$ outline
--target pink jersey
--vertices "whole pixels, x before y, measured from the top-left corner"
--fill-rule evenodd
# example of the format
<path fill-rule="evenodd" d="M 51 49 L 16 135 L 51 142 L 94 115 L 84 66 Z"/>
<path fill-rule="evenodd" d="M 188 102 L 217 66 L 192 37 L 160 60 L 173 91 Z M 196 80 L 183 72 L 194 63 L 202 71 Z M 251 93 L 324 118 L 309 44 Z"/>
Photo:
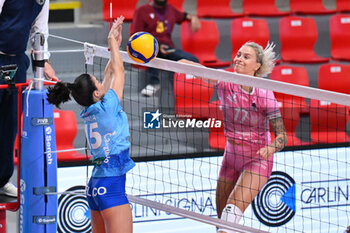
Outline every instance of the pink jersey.
<path fill-rule="evenodd" d="M 281 117 L 281 114 L 276 100 L 272 91 L 257 88 L 253 88 L 251 94 L 243 90 L 240 85 L 227 82 L 219 82 L 217 85 L 217 90 L 218 96 L 221 102 L 221 107 L 223 112 L 225 135 L 239 144 L 246 143 L 246 142 L 263 145 L 267 145 L 271 143 L 271 138 L 269 128 L 269 120 L 274 118 Z"/>

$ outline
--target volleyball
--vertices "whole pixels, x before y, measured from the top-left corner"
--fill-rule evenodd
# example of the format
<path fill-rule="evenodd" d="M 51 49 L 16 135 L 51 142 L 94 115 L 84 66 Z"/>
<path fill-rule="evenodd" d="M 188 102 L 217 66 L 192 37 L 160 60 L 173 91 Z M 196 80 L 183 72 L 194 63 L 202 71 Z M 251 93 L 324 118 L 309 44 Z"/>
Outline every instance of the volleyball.
<path fill-rule="evenodd" d="M 128 42 L 127 45 L 127 51 L 130 58 L 134 61 L 140 63 L 147 63 L 151 61 L 157 56 L 158 52 L 158 43 L 155 37 L 149 33 L 145 32 L 137 32 L 130 37 Z"/>

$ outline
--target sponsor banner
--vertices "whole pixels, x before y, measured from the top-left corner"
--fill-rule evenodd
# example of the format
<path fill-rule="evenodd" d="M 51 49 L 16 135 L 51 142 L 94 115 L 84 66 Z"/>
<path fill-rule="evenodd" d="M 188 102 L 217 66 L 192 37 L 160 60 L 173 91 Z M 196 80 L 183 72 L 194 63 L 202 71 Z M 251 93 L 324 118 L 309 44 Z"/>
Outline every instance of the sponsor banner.
<path fill-rule="evenodd" d="M 266 184 L 245 212 L 240 224 L 271 232 L 343 232 L 350 223 L 348 216 L 350 212 L 350 180 L 347 167 L 350 148 L 327 148 L 329 149 L 291 151 L 276 153 L 272 175 Z M 217 157 L 196 158 L 147 162 L 140 162 L 127 174 L 127 193 L 194 212 L 216 217 L 215 191 L 217 177 L 220 167 L 222 156 Z M 215 227 L 192 220 L 187 219 L 149 207 L 131 203 L 134 226 L 134 232 L 161 232 L 165 229 L 169 232 L 189 232 L 216 233 Z M 63 191 L 80 185 L 82 192 L 86 183 L 86 167 L 73 167 L 69 168 L 59 168 L 59 190 Z M 85 200 L 85 195 L 79 195 L 80 200 L 75 199 L 79 211 L 84 210 L 84 214 L 78 215 L 85 218 L 79 222 L 86 222 L 86 230 L 89 224 L 89 210 Z M 64 212 L 66 208 L 75 209 L 70 205 L 59 203 L 59 210 Z M 70 221 L 58 219 L 59 225 L 75 222 Z M 60 200 L 68 199 L 61 196 Z"/>

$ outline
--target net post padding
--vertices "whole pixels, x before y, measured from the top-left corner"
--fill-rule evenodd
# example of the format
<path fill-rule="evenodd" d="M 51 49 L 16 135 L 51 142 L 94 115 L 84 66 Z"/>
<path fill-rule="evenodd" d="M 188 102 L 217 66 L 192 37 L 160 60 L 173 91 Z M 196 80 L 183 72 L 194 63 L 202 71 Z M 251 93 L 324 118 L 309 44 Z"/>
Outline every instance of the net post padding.
<path fill-rule="evenodd" d="M 0 211 L 0 233 L 4 233 L 8 232 L 6 230 L 6 210 L 2 209 Z"/>
<path fill-rule="evenodd" d="M 197 213 L 182 209 L 171 206 L 154 201 L 142 198 L 128 194 L 127 196 L 129 200 L 134 203 L 164 211 L 170 213 L 190 219 L 215 226 L 223 229 L 234 230 L 238 232 L 247 233 L 268 233 L 265 231 L 260 230 L 253 228 L 248 227 L 238 224 L 230 223 L 223 220 L 214 218 L 212 217 Z"/>
<path fill-rule="evenodd" d="M 56 153 L 51 153 L 45 154 L 45 152 L 56 151 L 55 131 L 53 119 L 53 106 L 46 101 L 47 91 L 32 90 L 24 92 L 24 98 L 29 100 L 25 102 L 23 116 L 23 128 L 21 150 L 22 151 L 20 163 L 20 198 L 19 221 L 19 226 L 20 232 L 56 232 L 57 226 L 57 195 L 44 196 L 47 191 L 57 190 L 57 162 Z"/>
<path fill-rule="evenodd" d="M 230 72 L 223 70 L 221 70 L 188 64 L 176 62 L 170 60 L 155 58 L 152 62 L 144 64 L 141 66 L 151 67 L 164 70 L 181 73 L 191 74 L 195 76 L 209 78 L 213 80 L 235 83 L 237 84 L 256 87 L 279 92 L 283 90 L 284 93 L 292 95 L 299 96 L 306 98 L 322 100 L 344 105 L 349 105 L 350 101 L 350 95 L 309 87 L 293 84 L 257 77 Z M 92 52 L 92 56 L 97 56 L 109 59 L 110 53 L 107 48 L 91 44 L 85 43 L 85 48 L 89 48 Z M 126 51 L 121 51 L 121 55 L 124 62 L 135 64 L 139 64 L 130 59 Z"/>

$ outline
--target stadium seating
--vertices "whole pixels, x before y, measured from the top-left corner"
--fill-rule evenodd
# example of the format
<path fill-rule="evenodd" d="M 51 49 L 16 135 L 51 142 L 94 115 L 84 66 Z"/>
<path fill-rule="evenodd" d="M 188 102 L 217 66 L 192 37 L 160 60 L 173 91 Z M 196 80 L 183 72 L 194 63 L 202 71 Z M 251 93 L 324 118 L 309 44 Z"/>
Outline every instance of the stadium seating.
<path fill-rule="evenodd" d="M 111 19 L 110 14 L 110 3 L 112 3 L 112 19 L 114 19 L 122 15 L 125 17 L 124 21 L 132 21 L 138 0 L 103 0 L 103 20 L 109 22 L 110 22 Z"/>
<path fill-rule="evenodd" d="M 175 113 L 182 115 L 189 115 L 193 118 L 203 119 L 207 119 L 209 115 L 209 102 L 214 90 L 213 85 L 209 84 L 206 82 L 192 76 L 181 73 L 174 73 L 174 85 L 175 107 Z"/>
<path fill-rule="evenodd" d="M 290 12 L 285 12 L 281 11 L 277 8 L 275 4 L 275 0 L 258 0 L 260 1 L 252 0 L 243 0 L 243 13 L 244 15 L 261 16 L 267 16 L 265 17 L 274 16 L 282 16 L 289 15 Z"/>
<path fill-rule="evenodd" d="M 207 21 L 201 20 L 201 27 L 199 31 L 193 33 L 191 30 L 190 24 L 189 22 L 185 22 L 181 24 L 181 41 L 182 49 L 194 55 L 198 58 L 200 63 L 208 67 L 224 67 L 229 66 L 231 62 L 226 62 L 220 61 L 217 57 L 215 53 L 216 48 L 219 42 L 219 32 L 215 21 Z"/>
<path fill-rule="evenodd" d="M 350 1 L 348 0 L 336 0 L 336 8 L 338 12 L 350 12 Z"/>
<path fill-rule="evenodd" d="M 350 94 L 350 65 L 340 64 L 336 64 L 332 63 L 334 64 L 324 64 L 319 67 L 318 78 L 318 88 L 336 92 L 342 92 L 340 93 Z"/>
<path fill-rule="evenodd" d="M 297 146 L 306 145 L 310 142 L 306 142 L 299 139 L 296 135 L 296 129 L 299 123 L 300 117 L 300 107 L 296 106 L 292 103 L 288 102 L 279 102 L 279 106 L 280 108 L 281 114 L 286 131 L 287 135 L 287 146 Z M 273 132 L 272 135 L 274 136 Z"/>
<path fill-rule="evenodd" d="M 329 58 L 320 57 L 316 54 L 314 50 L 314 46 L 318 38 L 318 32 L 316 23 L 314 18 L 310 17 L 288 16 L 281 18 L 279 27 L 280 29 L 281 53 L 282 61 L 286 62 L 307 63 L 315 63 L 328 62 Z"/>
<path fill-rule="evenodd" d="M 266 46 L 270 38 L 268 25 L 265 19 L 260 19 L 244 17 L 245 18 L 239 18 L 232 20 L 231 25 L 231 33 L 232 51 L 232 55 L 235 56 L 237 52 L 243 44 L 248 41 L 252 41 L 257 43 L 264 47 Z"/>
<path fill-rule="evenodd" d="M 78 130 L 77 126 L 77 122 L 73 111 L 68 111 L 54 110 L 54 118 L 56 138 L 56 150 L 65 150 L 74 148 L 73 144 Z M 81 154 L 76 151 L 71 151 L 69 152 L 61 152 L 57 153 L 57 158 L 58 162 L 77 161 L 87 160 L 87 156 L 85 154 Z"/>
<path fill-rule="evenodd" d="M 280 106 L 281 113 L 287 133 L 288 137 L 288 141 L 287 146 L 295 146 L 307 144 L 296 137 L 295 131 L 299 123 L 300 114 L 309 114 L 309 107 L 303 97 L 296 96 L 275 92 L 275 96 Z M 270 75 L 270 79 L 272 80 L 290 83 L 305 86 L 309 86 L 309 80 L 307 72 L 305 68 L 301 66 L 297 67 L 282 65 L 276 67 Z"/>
<path fill-rule="evenodd" d="M 309 78 L 306 69 L 302 66 L 297 66 L 299 67 L 294 66 L 280 65 L 281 66 L 276 66 L 270 75 L 270 79 L 272 80 L 290 83 L 293 84 L 305 86 L 309 86 Z M 301 114 L 309 114 L 309 108 L 305 100 L 305 98 L 276 92 L 275 95 L 276 98 L 279 102 L 292 104 L 294 107 L 299 109 Z"/>
<path fill-rule="evenodd" d="M 315 143 L 323 144 L 326 143 L 337 143 L 350 142 L 350 138 L 345 131 L 346 127 L 349 117 L 348 107 L 324 101 L 314 100 L 310 100 L 310 111 L 311 133 L 311 140 Z"/>
<path fill-rule="evenodd" d="M 330 17 L 330 21 L 329 30 L 331 41 L 331 55 L 333 59 L 338 60 L 343 60 L 350 61 L 350 15 L 341 14 L 337 14 Z"/>
<path fill-rule="evenodd" d="M 218 1 L 206 0 L 197 0 L 197 16 L 200 17 L 205 17 L 210 18 L 208 17 L 215 18 L 230 18 L 235 17 L 242 16 L 242 14 L 233 12 L 230 7 L 230 0 L 222 0 Z"/>
<path fill-rule="evenodd" d="M 290 10 L 292 13 L 303 14 L 329 14 L 337 12 L 335 10 L 331 10 L 324 7 L 323 2 L 322 0 L 306 0 L 308 1 L 302 0 L 290 0 Z"/>

